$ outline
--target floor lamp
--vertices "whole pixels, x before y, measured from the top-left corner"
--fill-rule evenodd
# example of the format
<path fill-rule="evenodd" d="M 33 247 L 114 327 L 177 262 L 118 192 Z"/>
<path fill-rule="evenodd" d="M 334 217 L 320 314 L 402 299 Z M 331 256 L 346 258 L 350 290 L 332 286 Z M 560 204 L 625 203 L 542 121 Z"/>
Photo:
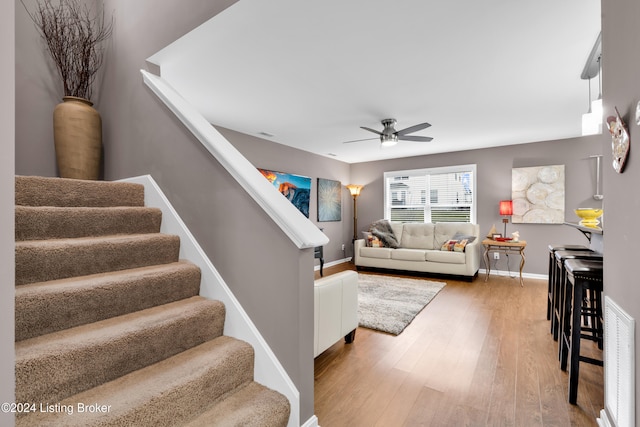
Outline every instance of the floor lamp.
<path fill-rule="evenodd" d="M 351 184 L 346 186 L 349 190 L 353 198 L 353 237 L 352 244 L 357 238 L 357 205 L 356 200 L 360 193 L 364 185 Z"/>
<path fill-rule="evenodd" d="M 499 208 L 499 214 L 505 217 L 502 220 L 504 224 L 504 232 L 503 237 L 506 238 L 506 226 L 509 221 L 508 217 L 513 215 L 513 204 L 512 200 L 502 200 L 504 201 L 500 201 Z"/>

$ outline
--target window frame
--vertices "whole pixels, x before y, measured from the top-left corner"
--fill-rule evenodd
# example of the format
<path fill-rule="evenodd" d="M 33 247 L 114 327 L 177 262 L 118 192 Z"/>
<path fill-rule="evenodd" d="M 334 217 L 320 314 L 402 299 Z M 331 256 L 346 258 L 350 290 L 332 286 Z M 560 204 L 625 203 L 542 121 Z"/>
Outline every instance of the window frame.
<path fill-rule="evenodd" d="M 415 169 L 383 172 L 383 203 L 384 219 L 391 220 L 391 210 L 393 207 L 390 187 L 387 182 L 389 178 L 400 177 L 405 177 L 424 176 L 447 173 L 456 173 L 471 172 L 472 176 L 472 200 L 470 205 L 469 222 L 475 224 L 477 223 L 477 164 L 468 164 L 464 165 L 458 165 Z M 427 180 L 427 185 L 426 190 L 424 207 L 425 213 L 425 223 L 427 218 L 426 212 L 431 210 L 431 197 L 426 195 L 431 193 L 431 189 L 429 186 L 429 180 Z"/>

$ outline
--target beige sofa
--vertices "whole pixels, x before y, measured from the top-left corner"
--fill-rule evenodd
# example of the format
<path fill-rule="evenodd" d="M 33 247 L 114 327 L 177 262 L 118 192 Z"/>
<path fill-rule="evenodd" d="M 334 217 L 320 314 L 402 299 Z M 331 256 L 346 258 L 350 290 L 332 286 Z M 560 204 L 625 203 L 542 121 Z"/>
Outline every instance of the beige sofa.
<path fill-rule="evenodd" d="M 398 248 L 382 247 L 367 247 L 364 239 L 356 240 L 354 246 L 354 262 L 357 267 L 369 267 L 462 276 L 471 281 L 477 274 L 479 269 L 481 256 L 481 241 L 478 224 L 445 222 L 441 223 L 411 223 L 389 222 L 399 246 Z M 467 244 L 463 252 L 457 251 L 441 250 L 442 246 L 448 241 L 453 239 L 455 235 L 462 236 L 475 236 L 475 240 Z"/>
<path fill-rule="evenodd" d="M 358 273 L 352 270 L 348 270 L 315 280 L 314 285 L 314 358 L 344 337 L 347 343 L 353 342 L 358 324 Z"/>

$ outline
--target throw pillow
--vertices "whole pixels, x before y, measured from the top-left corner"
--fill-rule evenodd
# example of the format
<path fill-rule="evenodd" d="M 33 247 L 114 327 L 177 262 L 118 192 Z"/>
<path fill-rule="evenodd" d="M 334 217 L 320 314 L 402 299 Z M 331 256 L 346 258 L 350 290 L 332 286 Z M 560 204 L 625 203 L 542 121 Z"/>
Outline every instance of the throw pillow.
<path fill-rule="evenodd" d="M 384 246 L 383 242 L 371 233 L 369 232 L 363 232 L 363 236 L 365 241 L 365 245 L 368 247 L 384 247 Z"/>
<path fill-rule="evenodd" d="M 476 236 L 470 235 L 464 235 L 466 234 L 460 232 L 456 232 L 452 238 L 450 239 L 455 240 L 461 240 L 466 239 L 468 242 L 469 243 L 473 242 L 476 238 Z"/>
<path fill-rule="evenodd" d="M 458 240 L 454 245 L 454 249 L 452 249 L 456 252 L 464 252 L 465 250 L 466 244 L 467 246 L 468 240 L 466 239 L 461 239 L 463 240 Z"/>
<path fill-rule="evenodd" d="M 369 231 L 376 237 L 382 241 L 385 247 L 396 248 L 400 247 L 398 241 L 388 220 L 379 220 L 371 224 Z"/>
<path fill-rule="evenodd" d="M 458 242 L 455 240 L 447 240 L 441 247 L 440 251 L 453 251 L 454 249 L 454 245 Z"/>
<path fill-rule="evenodd" d="M 441 251 L 447 251 L 464 252 L 468 241 L 467 239 L 458 240 L 454 240 L 453 239 L 446 241 L 441 247 Z"/>

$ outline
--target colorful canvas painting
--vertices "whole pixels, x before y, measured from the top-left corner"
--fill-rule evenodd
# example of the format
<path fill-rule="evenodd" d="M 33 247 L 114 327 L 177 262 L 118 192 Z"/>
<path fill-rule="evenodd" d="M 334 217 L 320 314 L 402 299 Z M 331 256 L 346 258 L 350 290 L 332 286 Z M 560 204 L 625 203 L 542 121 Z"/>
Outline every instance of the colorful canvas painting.
<path fill-rule="evenodd" d="M 340 182 L 333 180 L 318 178 L 318 184 L 317 188 L 318 198 L 318 222 L 331 221 L 341 221 L 341 214 L 342 186 Z"/>
<path fill-rule="evenodd" d="M 309 219 L 309 205 L 311 185 L 311 178 L 293 174 L 285 173 L 258 168 L 265 178 L 271 182 L 278 190 L 282 194 L 299 210 Z"/>
<path fill-rule="evenodd" d="M 552 165 L 548 166 L 517 168 L 512 168 L 512 190 L 513 210 L 512 223 L 533 223 L 560 224 L 564 223 L 565 205 L 565 176 L 564 165 Z"/>

